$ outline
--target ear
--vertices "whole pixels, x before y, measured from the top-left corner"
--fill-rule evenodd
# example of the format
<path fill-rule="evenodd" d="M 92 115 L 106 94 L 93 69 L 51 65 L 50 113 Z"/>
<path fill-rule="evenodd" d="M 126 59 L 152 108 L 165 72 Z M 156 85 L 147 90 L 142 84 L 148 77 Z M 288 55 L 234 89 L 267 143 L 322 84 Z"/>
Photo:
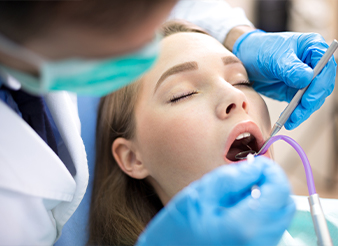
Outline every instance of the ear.
<path fill-rule="evenodd" d="M 112 145 L 112 153 L 117 163 L 123 172 L 124 172 L 131 177 L 137 179 L 142 179 L 146 178 L 149 174 L 147 170 L 138 156 L 135 151 L 134 148 L 132 141 L 128 140 L 124 138 L 116 138 Z"/>

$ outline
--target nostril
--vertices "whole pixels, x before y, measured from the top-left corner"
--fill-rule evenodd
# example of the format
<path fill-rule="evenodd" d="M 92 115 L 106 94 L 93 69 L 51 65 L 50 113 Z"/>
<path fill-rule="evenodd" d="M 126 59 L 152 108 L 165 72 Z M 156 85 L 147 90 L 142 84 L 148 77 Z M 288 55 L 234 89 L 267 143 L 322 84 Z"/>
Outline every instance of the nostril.
<path fill-rule="evenodd" d="M 247 105 L 248 104 L 244 101 L 242 104 L 242 108 L 245 109 L 246 109 Z"/>
<path fill-rule="evenodd" d="M 235 109 L 236 105 L 233 103 L 229 105 L 226 110 L 226 113 L 229 114 L 232 109 Z"/>

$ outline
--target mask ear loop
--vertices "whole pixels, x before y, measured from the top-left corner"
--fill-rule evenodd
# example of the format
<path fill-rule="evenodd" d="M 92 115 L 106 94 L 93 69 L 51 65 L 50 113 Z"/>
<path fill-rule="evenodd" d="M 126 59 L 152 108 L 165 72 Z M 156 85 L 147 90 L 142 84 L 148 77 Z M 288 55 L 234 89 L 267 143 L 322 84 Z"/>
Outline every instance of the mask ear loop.
<path fill-rule="evenodd" d="M 308 200 L 309 200 L 310 209 L 315 230 L 317 238 L 317 245 L 333 245 L 327 225 L 325 217 L 321 206 L 318 194 L 316 192 L 313 176 L 312 170 L 308 159 L 304 151 L 298 143 L 290 137 L 282 135 L 277 135 L 279 136 L 274 136 L 269 139 L 266 145 L 262 150 L 260 154 L 264 154 L 272 144 L 276 141 L 281 139 L 290 144 L 296 151 L 299 155 L 303 163 L 305 171 L 307 182 L 309 194 Z"/>
<path fill-rule="evenodd" d="M 0 33 L 0 51 L 8 55 L 9 56 L 14 57 L 29 64 L 36 66 L 36 68 L 40 68 L 45 62 L 46 59 L 45 59 L 32 51 L 12 41 Z"/>

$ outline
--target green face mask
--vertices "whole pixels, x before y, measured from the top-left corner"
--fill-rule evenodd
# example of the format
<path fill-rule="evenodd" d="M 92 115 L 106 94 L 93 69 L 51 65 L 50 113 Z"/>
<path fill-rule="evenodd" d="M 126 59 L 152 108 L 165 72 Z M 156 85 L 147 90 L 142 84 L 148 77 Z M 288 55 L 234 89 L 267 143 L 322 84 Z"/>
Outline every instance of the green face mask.
<path fill-rule="evenodd" d="M 43 58 L 29 50 L 16 44 L 4 37 L 0 35 L 0 50 L 12 56 L 22 60 L 37 67 L 41 76 L 37 78 L 25 73 L 6 67 L 2 67 L 4 70 L 19 81 L 24 89 L 33 94 L 43 94 L 52 91 L 65 90 L 84 95 L 103 96 L 124 86 L 134 81 L 154 64 L 159 52 L 159 43 L 160 37 L 156 36 L 154 40 L 137 52 L 123 56 L 110 59 L 100 60 L 93 60 L 71 59 L 59 61 L 49 61 Z"/>

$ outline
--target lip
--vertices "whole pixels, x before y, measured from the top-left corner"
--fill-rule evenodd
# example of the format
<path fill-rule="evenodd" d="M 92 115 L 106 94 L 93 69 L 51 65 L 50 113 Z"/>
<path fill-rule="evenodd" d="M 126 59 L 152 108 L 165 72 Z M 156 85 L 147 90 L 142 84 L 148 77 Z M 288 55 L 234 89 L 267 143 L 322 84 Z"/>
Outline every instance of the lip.
<path fill-rule="evenodd" d="M 224 159 L 227 163 L 237 163 L 226 158 L 228 152 L 232 144 L 239 135 L 243 133 L 248 132 L 253 135 L 256 139 L 259 149 L 264 145 L 265 141 L 265 140 L 261 131 L 257 125 L 252 121 L 248 120 L 250 121 L 243 121 L 235 125 L 232 129 L 225 144 Z M 263 156 L 265 156 L 269 158 L 271 158 L 268 150 Z"/>

